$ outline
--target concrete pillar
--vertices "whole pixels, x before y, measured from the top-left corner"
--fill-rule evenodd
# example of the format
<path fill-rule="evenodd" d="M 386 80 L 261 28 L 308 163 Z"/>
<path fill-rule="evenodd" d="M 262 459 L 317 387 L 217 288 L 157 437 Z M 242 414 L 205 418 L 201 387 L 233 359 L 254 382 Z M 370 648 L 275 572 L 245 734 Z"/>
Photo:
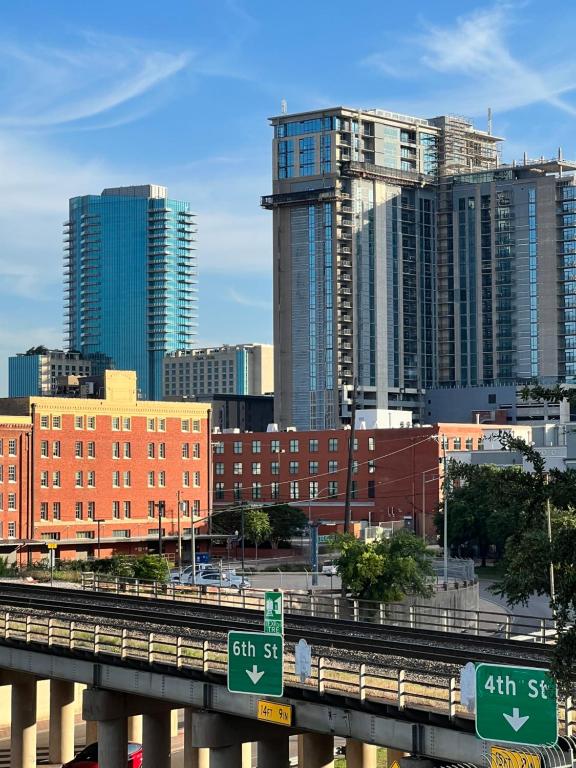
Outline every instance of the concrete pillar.
<path fill-rule="evenodd" d="M 369 744 L 350 738 L 346 739 L 346 762 L 347 768 L 377 768 L 377 746 Z"/>
<path fill-rule="evenodd" d="M 171 714 L 170 710 L 164 710 L 143 715 L 143 768 L 170 768 L 171 756 Z"/>
<path fill-rule="evenodd" d="M 299 744 L 299 768 L 334 768 L 334 737 L 329 735 L 308 733 L 300 735 L 301 743 L 301 748 Z"/>
<path fill-rule="evenodd" d="M 36 678 L 23 675 L 18 677 L 17 682 L 12 682 L 11 703 L 11 758 L 10 762 L 11 768 L 36 768 Z"/>
<path fill-rule="evenodd" d="M 85 745 L 89 745 L 98 741 L 98 722 L 93 720 L 86 721 L 85 740 Z"/>
<path fill-rule="evenodd" d="M 62 680 L 50 679 L 50 688 L 49 741 L 49 759 L 51 763 L 65 763 L 71 760 L 74 755 L 75 698 L 74 693 L 74 683 Z"/>
<path fill-rule="evenodd" d="M 288 734 L 286 738 L 270 740 L 262 740 L 257 743 L 257 764 L 258 768 L 289 768 L 290 762 L 290 742 Z"/>
<path fill-rule="evenodd" d="M 127 758 L 127 718 L 123 717 L 117 719 L 105 720 L 100 720 L 98 724 L 98 758 L 99 765 L 103 768 L 126 768 Z"/>
<path fill-rule="evenodd" d="M 135 715 L 128 718 L 128 741 L 131 742 L 142 743 L 143 733 L 143 719 L 142 715 Z"/>
<path fill-rule="evenodd" d="M 178 736 L 179 732 L 179 723 L 180 709 L 172 709 L 171 712 L 171 736 L 174 738 Z"/>
<path fill-rule="evenodd" d="M 218 747 L 210 749 L 210 768 L 244 768 L 243 761 L 243 752 L 241 742 L 233 745 Z"/>
<path fill-rule="evenodd" d="M 400 767 L 400 760 L 409 754 L 403 751 L 391 748 L 386 748 L 387 756 L 387 764 L 388 768 L 390 768 L 395 761 Z"/>
<path fill-rule="evenodd" d="M 208 748 L 202 748 L 193 746 L 192 739 L 192 720 L 195 715 L 190 708 L 184 708 L 184 768 L 210 768 L 210 752 Z"/>

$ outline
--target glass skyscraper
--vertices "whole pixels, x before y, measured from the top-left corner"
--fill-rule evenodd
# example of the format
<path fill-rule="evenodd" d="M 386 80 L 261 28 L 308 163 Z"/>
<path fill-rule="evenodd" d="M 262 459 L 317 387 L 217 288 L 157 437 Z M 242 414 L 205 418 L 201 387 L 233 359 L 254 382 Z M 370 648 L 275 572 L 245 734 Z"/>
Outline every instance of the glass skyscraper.
<path fill-rule="evenodd" d="M 93 370 L 109 367 L 136 371 L 140 397 L 147 400 L 162 399 L 162 360 L 167 352 L 190 347 L 196 332 L 197 276 L 195 249 L 195 222 L 188 203 L 170 199 L 166 187 L 153 185 L 104 189 L 101 195 L 89 195 L 72 198 L 69 203 L 69 219 L 64 229 L 65 249 L 64 275 L 65 285 L 65 331 L 68 348 L 76 350 L 93 362 Z"/>

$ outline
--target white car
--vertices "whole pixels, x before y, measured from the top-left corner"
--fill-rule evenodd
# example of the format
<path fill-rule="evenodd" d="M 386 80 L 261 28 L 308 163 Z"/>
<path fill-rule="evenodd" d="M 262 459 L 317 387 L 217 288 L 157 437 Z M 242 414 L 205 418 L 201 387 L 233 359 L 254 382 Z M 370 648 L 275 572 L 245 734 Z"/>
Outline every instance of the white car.
<path fill-rule="evenodd" d="M 230 571 L 223 571 L 206 570 L 196 573 L 195 584 L 202 586 L 212 586 L 226 588 L 234 588 L 239 589 L 243 587 L 250 587 L 250 582 Z M 179 583 L 188 585 L 192 584 L 192 570 L 187 574 L 183 573 Z"/>

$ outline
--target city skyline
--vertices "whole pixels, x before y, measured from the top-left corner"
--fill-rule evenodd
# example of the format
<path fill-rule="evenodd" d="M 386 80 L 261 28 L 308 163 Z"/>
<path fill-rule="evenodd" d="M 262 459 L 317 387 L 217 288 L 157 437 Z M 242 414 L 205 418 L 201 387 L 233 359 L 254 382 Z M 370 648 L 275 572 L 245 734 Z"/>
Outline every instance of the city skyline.
<path fill-rule="evenodd" d="M 537 4 L 479 4 L 466 15 L 458 15 L 452 2 L 430 8 L 416 2 L 414 31 L 407 35 L 400 10 L 372 8 L 372 24 L 353 40 L 345 37 L 347 66 L 343 66 L 342 49 L 328 43 L 348 30 L 345 15 L 305 6 L 309 24 L 298 23 L 304 7 L 296 3 L 292 17 L 261 3 L 226 3 L 213 12 L 199 3 L 176 3 L 172 18 L 159 21 L 152 3 L 139 3 L 137 16 L 104 1 L 95 18 L 91 10 L 56 2 L 49 10 L 34 2 L 7 9 L 4 36 L 0 41 L 0 68 L 11 75 L 3 89 L 4 110 L 0 120 L 0 146 L 5 182 L 0 227 L 2 283 L 4 287 L 0 323 L 0 393 L 7 390 L 7 356 L 39 344 L 62 347 L 61 224 L 66 218 L 67 199 L 112 186 L 154 182 L 167 185 L 175 198 L 190 200 L 198 223 L 199 288 L 200 306 L 198 345 L 272 341 L 272 290 L 271 219 L 259 206 L 259 196 L 270 192 L 270 130 L 266 117 L 279 113 L 281 99 L 286 97 L 290 113 L 343 104 L 395 110 L 426 116 L 454 112 L 468 115 L 483 128 L 488 105 L 494 109 L 494 132 L 505 137 L 504 159 L 555 154 L 559 144 L 568 158 L 576 156 L 571 130 L 576 109 L 570 97 L 576 64 L 567 42 L 556 42 L 553 54 L 538 35 L 543 24 L 568 23 L 573 9 L 538 8 Z M 300 56 L 284 56 L 292 36 L 297 36 Z M 24 22 L 28 8 L 34 10 L 37 34 Z M 311 77 L 310 61 L 320 61 Z M 35 226 L 26 226 L 33 209 Z"/>

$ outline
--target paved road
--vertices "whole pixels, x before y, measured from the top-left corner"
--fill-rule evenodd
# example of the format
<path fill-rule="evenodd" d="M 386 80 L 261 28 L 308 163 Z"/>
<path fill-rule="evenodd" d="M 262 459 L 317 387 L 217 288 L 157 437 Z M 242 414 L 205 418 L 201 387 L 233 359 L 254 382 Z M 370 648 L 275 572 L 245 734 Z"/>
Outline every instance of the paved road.
<path fill-rule="evenodd" d="M 510 613 L 517 617 L 522 617 L 515 620 L 515 626 L 523 632 L 527 632 L 540 629 L 540 619 L 552 619 L 552 613 L 547 596 L 539 596 L 533 595 L 526 606 L 520 604 L 513 607 L 508 606 L 505 599 L 493 594 L 489 590 L 490 586 L 496 582 L 489 580 L 480 580 L 480 597 L 506 609 Z"/>

